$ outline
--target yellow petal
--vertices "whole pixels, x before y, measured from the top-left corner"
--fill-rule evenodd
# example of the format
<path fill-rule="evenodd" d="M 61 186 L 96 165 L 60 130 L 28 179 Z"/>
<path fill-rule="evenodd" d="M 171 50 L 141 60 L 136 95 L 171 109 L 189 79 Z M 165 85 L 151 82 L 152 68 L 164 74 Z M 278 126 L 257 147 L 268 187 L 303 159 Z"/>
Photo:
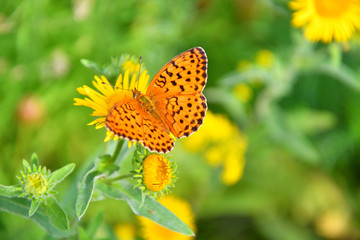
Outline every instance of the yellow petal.
<path fill-rule="evenodd" d="M 107 131 L 106 134 L 106 139 L 105 137 L 104 142 L 108 142 L 110 140 L 114 137 L 114 133 L 110 131 Z"/>
<path fill-rule="evenodd" d="M 87 124 L 88 125 L 93 125 L 101 123 L 105 123 L 104 122 L 106 118 L 104 116 L 103 118 L 99 118 Z"/>

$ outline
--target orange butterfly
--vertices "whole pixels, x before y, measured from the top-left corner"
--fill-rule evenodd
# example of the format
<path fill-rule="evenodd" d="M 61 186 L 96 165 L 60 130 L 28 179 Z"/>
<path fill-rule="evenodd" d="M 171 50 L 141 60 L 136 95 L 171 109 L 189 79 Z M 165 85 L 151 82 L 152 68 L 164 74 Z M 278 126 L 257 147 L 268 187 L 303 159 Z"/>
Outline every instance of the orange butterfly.
<path fill-rule="evenodd" d="M 206 99 L 202 92 L 207 80 L 207 57 L 205 51 L 200 47 L 195 47 L 184 52 L 175 57 L 170 61 L 154 76 L 147 89 L 145 95 L 136 89 L 132 90 L 133 94 L 133 98 L 128 97 L 114 105 L 106 117 L 105 124 L 106 128 L 111 131 L 117 136 L 133 141 L 140 142 L 145 147 L 152 151 L 164 153 L 171 151 L 174 146 L 174 139 L 168 134 L 172 133 L 175 137 L 179 138 L 190 135 L 197 130 L 202 124 L 207 108 Z"/>

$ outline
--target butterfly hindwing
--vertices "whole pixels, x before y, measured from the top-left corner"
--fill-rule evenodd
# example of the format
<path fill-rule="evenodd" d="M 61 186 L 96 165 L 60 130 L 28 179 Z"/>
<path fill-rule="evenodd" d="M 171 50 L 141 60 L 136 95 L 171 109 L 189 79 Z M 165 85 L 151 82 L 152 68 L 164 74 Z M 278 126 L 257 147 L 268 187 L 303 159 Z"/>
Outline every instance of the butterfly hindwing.
<path fill-rule="evenodd" d="M 206 99 L 202 93 L 197 93 L 193 95 L 184 95 L 174 96 L 166 98 L 164 102 L 164 107 L 160 108 L 165 121 L 173 135 L 179 138 L 186 136 L 186 137 L 197 131 L 202 124 L 204 119 L 207 108 Z"/>
<path fill-rule="evenodd" d="M 145 134 L 144 138 L 143 145 L 151 151 L 154 151 L 164 153 L 168 152 L 172 150 L 174 146 L 174 141 L 169 135 L 169 131 L 166 132 L 166 128 L 164 128 L 162 123 L 153 118 L 149 115 L 148 115 L 144 117 L 143 125 L 144 127 L 144 134 Z"/>

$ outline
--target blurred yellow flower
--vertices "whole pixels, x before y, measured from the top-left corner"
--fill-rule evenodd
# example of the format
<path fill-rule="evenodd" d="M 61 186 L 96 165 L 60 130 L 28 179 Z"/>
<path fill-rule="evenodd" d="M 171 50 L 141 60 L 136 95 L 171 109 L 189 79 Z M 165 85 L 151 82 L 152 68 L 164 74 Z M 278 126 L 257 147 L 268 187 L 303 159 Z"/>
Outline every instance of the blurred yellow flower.
<path fill-rule="evenodd" d="M 125 97 L 132 97 L 132 92 L 128 89 L 134 89 L 136 83 L 138 90 L 145 92 L 149 78 L 146 69 L 142 73 L 137 81 L 137 76 L 140 65 L 129 60 L 124 63 L 122 67 L 124 73 L 119 75 L 115 84 L 115 89 L 110 83 L 105 76 L 100 76 L 102 77 L 95 76 L 95 81 L 92 82 L 94 86 L 98 91 L 96 91 L 85 85 L 76 89 L 81 94 L 90 97 L 84 99 L 74 98 L 74 105 L 80 106 L 84 106 L 94 109 L 92 116 L 100 117 L 88 124 L 89 125 L 95 125 L 96 130 L 105 126 L 104 122 L 108 113 L 114 105 Z M 107 130 L 106 134 L 105 143 L 111 139 L 117 140 L 118 139 L 113 132 Z"/>
<path fill-rule="evenodd" d="M 221 179 L 223 183 L 227 185 L 231 185 L 235 184 L 238 180 L 242 178 L 243 174 L 244 164 L 245 164 L 244 151 L 242 148 L 244 146 L 243 144 L 239 144 L 239 150 L 234 147 L 232 148 L 231 152 L 229 152 L 224 160 L 223 167 L 224 169 L 221 175 Z"/>
<path fill-rule="evenodd" d="M 208 110 L 207 116 L 202 127 L 199 130 L 197 134 L 195 134 L 189 138 L 183 140 L 184 147 L 191 152 L 196 152 L 205 151 L 204 155 L 207 162 L 213 168 L 222 167 L 222 172 L 220 177 L 222 182 L 227 185 L 232 185 L 236 183 L 242 178 L 245 161 L 245 154 L 247 147 L 247 138 L 239 130 L 237 126 L 226 117 L 220 114 L 214 114 Z"/>
<path fill-rule="evenodd" d="M 247 84 L 243 83 L 239 83 L 234 87 L 233 92 L 235 96 L 240 102 L 244 103 L 248 103 L 251 99 L 253 95 L 253 92 L 251 88 Z"/>
<path fill-rule="evenodd" d="M 119 223 L 114 226 L 114 231 L 116 236 L 118 240 L 135 240 L 135 228 L 133 224 L 127 223 Z"/>
<path fill-rule="evenodd" d="M 273 65 L 274 61 L 274 55 L 271 51 L 264 49 L 257 51 L 255 58 L 255 63 L 260 66 L 265 68 L 269 68 Z"/>
<path fill-rule="evenodd" d="M 207 149 L 204 155 L 206 159 L 208 164 L 212 167 L 216 168 L 220 166 L 223 162 L 223 158 L 222 154 L 223 150 L 223 146 L 215 145 L 216 146 L 212 146 Z"/>
<path fill-rule="evenodd" d="M 139 168 L 135 170 L 134 178 L 138 181 L 137 187 L 145 193 L 151 195 L 155 198 L 160 194 L 162 195 L 168 192 L 168 188 L 173 186 L 177 179 L 176 174 L 176 166 L 174 162 L 171 162 L 162 155 L 158 154 L 152 154 L 145 156 L 143 161 L 137 159 Z"/>
<path fill-rule="evenodd" d="M 349 220 L 349 214 L 346 212 L 342 211 L 339 209 L 332 209 L 325 212 L 319 217 L 315 223 L 315 227 L 318 233 L 322 236 L 328 239 L 348 239 L 349 231 L 350 227 Z"/>
<path fill-rule="evenodd" d="M 146 240 L 189 240 L 195 237 L 185 235 L 175 232 L 163 227 L 144 217 L 138 217 L 140 224 L 141 228 L 141 233 L 142 237 Z M 171 196 L 164 196 L 159 202 L 171 211 L 194 231 L 195 231 L 195 224 L 194 215 L 191 208 L 190 204 L 185 200 Z"/>
<path fill-rule="evenodd" d="M 353 32 L 360 28 L 360 0 L 294 0 L 289 3 L 290 8 L 295 11 L 293 15 L 292 25 L 296 27 L 305 27 L 305 37 L 310 40 L 315 41 L 322 41 L 326 43 L 330 42 L 333 40 L 340 42 L 346 41 L 351 38 Z"/>
<path fill-rule="evenodd" d="M 275 61 L 275 57 L 273 53 L 269 50 L 265 49 L 262 49 L 256 52 L 254 61 L 240 60 L 237 64 L 236 70 L 240 73 L 248 72 L 250 78 L 248 78 L 246 84 L 245 82 L 239 83 L 234 87 L 233 91 L 235 95 L 241 102 L 246 103 L 252 98 L 253 94 L 252 90 L 249 86 L 257 88 L 263 86 L 264 79 L 257 73 L 260 67 L 265 70 L 269 70 L 273 66 Z"/>

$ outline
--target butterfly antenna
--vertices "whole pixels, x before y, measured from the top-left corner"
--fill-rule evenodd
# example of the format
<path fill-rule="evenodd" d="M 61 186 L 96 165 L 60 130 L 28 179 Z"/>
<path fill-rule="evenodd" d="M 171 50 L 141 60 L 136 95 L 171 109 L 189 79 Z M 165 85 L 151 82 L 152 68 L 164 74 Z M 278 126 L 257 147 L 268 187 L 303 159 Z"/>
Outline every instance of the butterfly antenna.
<path fill-rule="evenodd" d="M 107 85 L 113 87 L 115 90 L 116 87 L 110 84 L 103 81 L 101 83 L 105 85 Z M 119 89 L 120 89 L 124 91 L 128 91 L 132 92 L 132 90 L 120 88 L 116 88 Z"/>
<path fill-rule="evenodd" d="M 139 88 L 140 82 L 139 84 L 141 69 L 141 64 L 142 56 L 140 56 L 139 61 L 139 72 L 137 78 L 137 90 L 139 90 Z"/>
<path fill-rule="evenodd" d="M 105 85 L 106 85 L 110 86 L 114 88 L 116 87 L 112 85 L 103 81 L 101 83 Z"/>

